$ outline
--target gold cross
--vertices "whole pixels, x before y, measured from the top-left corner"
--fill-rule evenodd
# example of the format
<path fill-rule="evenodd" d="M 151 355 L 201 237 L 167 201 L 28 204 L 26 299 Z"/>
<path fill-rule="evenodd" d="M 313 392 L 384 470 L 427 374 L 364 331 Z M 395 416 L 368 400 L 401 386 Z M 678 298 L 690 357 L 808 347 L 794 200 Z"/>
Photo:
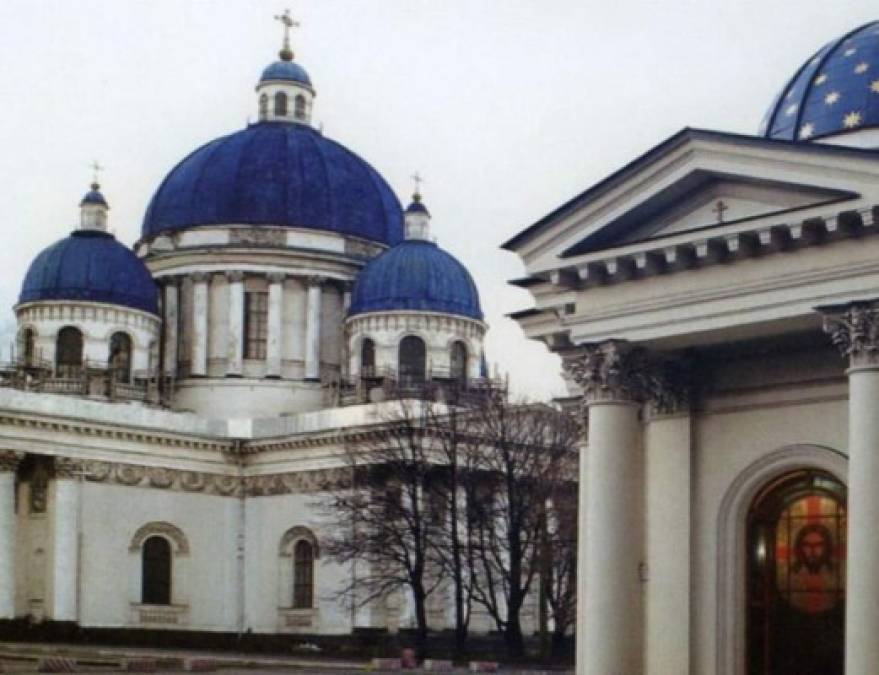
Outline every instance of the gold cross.
<path fill-rule="evenodd" d="M 292 18 L 291 13 L 289 9 L 285 9 L 283 13 L 279 15 L 275 15 L 274 19 L 280 22 L 284 27 L 284 38 L 283 49 L 286 51 L 290 51 L 290 44 L 289 40 L 290 36 L 290 29 L 294 27 L 299 27 L 299 22 Z"/>
<path fill-rule="evenodd" d="M 425 182 L 422 176 L 416 171 L 411 177 L 415 184 L 414 194 L 420 196 L 420 187 L 421 183 Z"/>
<path fill-rule="evenodd" d="M 106 168 L 99 164 L 97 160 L 94 160 L 90 166 L 93 171 L 93 183 L 97 186 L 99 183 L 99 172 Z"/>
<path fill-rule="evenodd" d="M 718 218 L 718 222 L 724 222 L 724 213 L 730 208 L 722 200 L 718 200 L 712 210 L 716 213 Z"/>

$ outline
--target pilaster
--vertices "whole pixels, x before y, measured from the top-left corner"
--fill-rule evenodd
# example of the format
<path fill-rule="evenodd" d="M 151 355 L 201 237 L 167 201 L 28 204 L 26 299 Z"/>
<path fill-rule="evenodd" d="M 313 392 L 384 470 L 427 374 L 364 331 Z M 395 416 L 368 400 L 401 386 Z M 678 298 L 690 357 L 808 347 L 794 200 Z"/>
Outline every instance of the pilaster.
<path fill-rule="evenodd" d="M 244 273 L 240 271 L 231 271 L 227 273 L 229 296 L 228 300 L 229 322 L 227 344 L 228 350 L 226 376 L 240 377 L 243 373 L 244 335 Z"/>
<path fill-rule="evenodd" d="M 307 279 L 307 312 L 305 356 L 305 378 L 311 380 L 320 380 L 320 349 L 321 329 L 320 325 L 321 309 L 322 286 L 325 281 L 324 277 L 312 276 Z"/>
<path fill-rule="evenodd" d="M 207 355 L 209 299 L 208 286 L 210 275 L 202 272 L 192 274 L 193 288 L 193 327 L 190 374 L 194 376 L 205 376 L 207 372 Z"/>
<path fill-rule="evenodd" d="M 268 275 L 268 307 L 267 330 L 266 365 L 266 377 L 280 378 L 281 372 L 281 352 L 283 341 L 283 319 L 282 321 L 284 283 L 286 275 L 282 273 L 273 273 Z"/>
<path fill-rule="evenodd" d="M 15 615 L 15 562 L 16 552 L 15 548 L 16 530 L 15 501 L 15 472 L 25 453 L 5 450 L 0 452 L 0 619 L 12 619 Z"/>

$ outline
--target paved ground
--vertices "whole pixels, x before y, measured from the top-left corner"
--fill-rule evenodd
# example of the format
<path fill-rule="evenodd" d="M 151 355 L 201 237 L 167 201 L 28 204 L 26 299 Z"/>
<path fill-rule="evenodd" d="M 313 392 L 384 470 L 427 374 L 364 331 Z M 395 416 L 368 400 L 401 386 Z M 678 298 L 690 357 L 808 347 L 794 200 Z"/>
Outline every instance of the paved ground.
<path fill-rule="evenodd" d="M 223 675 L 278 675 L 282 673 L 310 673 L 322 675 L 361 675 L 366 672 L 376 675 L 400 671 L 379 671 L 371 670 L 367 661 L 341 661 L 319 656 L 287 657 L 262 656 L 243 653 L 108 647 L 66 644 L 9 643 L 0 642 L 0 663 L 3 667 L 3 673 L 33 673 L 37 671 L 37 660 L 40 656 L 55 655 L 71 657 L 79 661 L 78 673 L 91 673 L 98 675 L 121 672 L 120 665 L 123 659 L 140 657 L 167 658 L 205 657 L 215 659 L 219 667 L 218 674 Z M 501 672 L 511 675 L 560 675 L 574 672 L 570 670 L 545 671 L 537 669 L 503 668 Z M 183 671 L 162 669 L 157 672 L 167 675 L 176 675 Z M 420 668 L 403 672 L 419 675 L 424 672 Z M 468 669 L 458 668 L 454 673 L 466 673 Z"/>

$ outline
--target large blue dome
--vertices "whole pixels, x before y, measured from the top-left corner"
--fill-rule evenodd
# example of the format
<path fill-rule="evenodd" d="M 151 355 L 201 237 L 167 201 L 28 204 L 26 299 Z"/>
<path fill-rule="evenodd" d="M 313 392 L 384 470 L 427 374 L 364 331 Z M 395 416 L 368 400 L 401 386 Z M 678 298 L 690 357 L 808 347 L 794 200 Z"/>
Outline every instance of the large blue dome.
<path fill-rule="evenodd" d="M 204 145 L 182 160 L 166 177 L 151 200 L 142 227 L 142 237 L 146 239 L 163 232 L 204 225 L 233 224 L 268 225 L 311 228 L 355 236 L 392 246 L 402 239 L 403 227 L 400 203 L 383 178 L 363 159 L 306 125 L 280 122 L 262 122 Z"/>
<path fill-rule="evenodd" d="M 459 261 L 432 242 L 420 240 L 407 240 L 390 249 L 368 263 L 357 277 L 353 291 L 349 315 L 381 311 L 403 310 L 426 311 L 460 315 L 479 320 L 483 318 L 477 289 L 468 271 Z"/>
<path fill-rule="evenodd" d="M 760 133 L 767 138 L 799 141 L 819 138 L 834 134 L 879 126 L 879 20 L 865 25 L 827 44 L 802 66 L 773 102 Z"/>
<path fill-rule="evenodd" d="M 101 231 L 79 230 L 42 251 L 31 264 L 25 277 L 19 298 L 19 303 L 49 300 L 74 300 L 104 303 L 123 306 L 158 314 L 157 287 L 145 264 L 129 249 L 115 240 L 112 235 Z"/>

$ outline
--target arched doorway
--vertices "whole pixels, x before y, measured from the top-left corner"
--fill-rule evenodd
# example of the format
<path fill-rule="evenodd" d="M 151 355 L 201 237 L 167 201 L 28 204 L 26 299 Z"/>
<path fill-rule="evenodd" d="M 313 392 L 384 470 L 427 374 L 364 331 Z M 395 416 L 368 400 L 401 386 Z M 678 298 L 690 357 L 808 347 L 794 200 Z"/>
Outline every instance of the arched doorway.
<path fill-rule="evenodd" d="M 402 339 L 399 346 L 399 376 L 401 384 L 406 387 L 416 386 L 425 383 L 426 367 L 426 350 L 424 341 L 416 336 L 409 335 Z"/>
<path fill-rule="evenodd" d="M 826 472 L 815 470 L 800 470 L 783 476 L 764 487 L 753 500 L 747 520 L 747 675 L 843 675 L 846 556 L 846 489 L 838 480 Z"/>

